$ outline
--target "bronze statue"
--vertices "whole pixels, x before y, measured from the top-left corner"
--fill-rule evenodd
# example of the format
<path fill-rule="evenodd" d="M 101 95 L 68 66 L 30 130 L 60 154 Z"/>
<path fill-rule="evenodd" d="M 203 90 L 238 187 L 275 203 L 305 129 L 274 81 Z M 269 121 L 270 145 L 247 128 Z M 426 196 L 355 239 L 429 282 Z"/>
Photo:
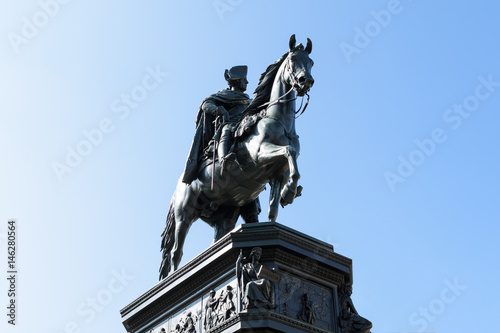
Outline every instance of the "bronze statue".
<path fill-rule="evenodd" d="M 292 203 L 300 193 L 297 159 L 300 149 L 299 138 L 295 129 L 295 119 L 300 110 L 295 107 L 296 95 L 301 96 L 307 95 L 314 82 L 310 72 L 314 62 L 309 58 L 312 48 L 312 43 L 308 38 L 306 48 L 301 44 L 296 45 L 294 35 L 290 38 L 289 50 L 273 64 L 271 64 L 261 76 L 252 101 L 243 113 L 243 117 L 236 129 L 237 136 L 233 150 L 238 163 L 227 163 L 222 170 L 220 163 L 214 159 L 202 159 L 194 172 L 196 178 L 183 174 L 180 178 L 171 201 L 165 229 L 162 234 L 162 244 L 163 258 L 160 268 L 160 279 L 165 278 L 172 268 L 177 270 L 182 257 L 182 250 L 187 232 L 194 221 L 200 218 L 213 227 L 215 232 L 214 242 L 233 229 L 240 214 L 245 222 L 256 222 L 256 206 L 255 201 L 267 183 L 271 184 L 268 217 L 269 221 L 276 221 L 279 203 L 284 206 Z M 212 116 L 225 115 L 224 110 L 218 106 Z M 231 162 L 232 158 L 223 151 L 219 155 Z M 203 110 L 203 116 L 208 114 Z M 228 128 L 234 128 L 233 123 Z"/>
<path fill-rule="evenodd" d="M 372 323 L 368 320 L 360 316 L 355 308 L 351 298 L 352 292 L 352 285 L 348 284 L 349 285 L 344 285 L 339 294 L 340 299 L 341 311 L 339 319 L 339 323 L 342 331 L 342 333 L 369 333 L 372 327 Z"/>

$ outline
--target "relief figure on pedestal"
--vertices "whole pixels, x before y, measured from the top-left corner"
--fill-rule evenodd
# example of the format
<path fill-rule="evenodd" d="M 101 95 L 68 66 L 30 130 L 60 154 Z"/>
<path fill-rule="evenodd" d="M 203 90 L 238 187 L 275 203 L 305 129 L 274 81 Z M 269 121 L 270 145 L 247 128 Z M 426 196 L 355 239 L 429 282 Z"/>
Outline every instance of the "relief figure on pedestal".
<path fill-rule="evenodd" d="M 233 289 L 229 284 L 226 288 L 226 290 L 222 290 L 219 299 L 219 304 L 218 302 L 219 310 L 219 322 L 222 322 L 228 319 L 237 312 L 234 310 L 236 310 L 235 305 L 233 301 Z"/>
<path fill-rule="evenodd" d="M 207 330 L 215 326 L 216 324 L 217 319 L 217 315 L 216 311 L 220 300 L 215 297 L 216 293 L 214 290 L 211 290 L 205 306 L 205 312 L 204 329 Z"/>
<path fill-rule="evenodd" d="M 339 320 L 340 328 L 341 326 L 342 333 L 370 333 L 370 329 L 372 328 L 372 323 L 368 320 L 360 316 L 355 308 L 351 298 L 352 292 L 352 285 L 348 284 L 349 285 L 344 285 L 339 294 L 341 309 Z"/>
<path fill-rule="evenodd" d="M 174 330 L 170 329 L 169 332 L 176 333 L 197 333 L 196 328 L 196 324 L 198 321 L 200 317 L 201 310 L 202 309 L 198 310 L 198 314 L 192 315 L 194 314 L 190 311 L 186 312 L 185 313 L 176 324 Z"/>
<path fill-rule="evenodd" d="M 218 325 L 228 319 L 236 313 L 236 309 L 235 305 L 233 301 L 233 289 L 229 284 L 226 288 L 221 290 L 219 297 L 216 297 L 216 292 L 213 290 L 211 290 L 205 306 L 205 312 L 204 329 L 208 330 Z"/>
<path fill-rule="evenodd" d="M 186 320 L 184 324 L 184 332 L 189 333 L 196 333 L 195 324 L 194 320 L 192 317 L 191 312 L 188 312 Z"/>
<path fill-rule="evenodd" d="M 305 292 L 301 298 L 301 308 L 298 314 L 297 313 L 297 318 L 301 320 L 310 324 L 314 325 L 316 321 L 316 316 L 314 312 L 314 305 L 309 296 L 306 292 Z"/>
<path fill-rule="evenodd" d="M 243 257 L 241 251 L 236 264 L 236 270 L 240 288 L 241 295 L 240 295 L 243 306 L 243 309 L 261 308 L 274 309 L 277 307 L 275 304 L 272 296 L 273 292 L 273 287 L 271 283 L 268 279 L 259 277 L 259 273 L 262 265 L 259 260 L 260 260 L 262 253 L 262 249 L 260 247 L 256 247 L 251 250 L 250 259 L 247 263 L 243 264 Z"/>

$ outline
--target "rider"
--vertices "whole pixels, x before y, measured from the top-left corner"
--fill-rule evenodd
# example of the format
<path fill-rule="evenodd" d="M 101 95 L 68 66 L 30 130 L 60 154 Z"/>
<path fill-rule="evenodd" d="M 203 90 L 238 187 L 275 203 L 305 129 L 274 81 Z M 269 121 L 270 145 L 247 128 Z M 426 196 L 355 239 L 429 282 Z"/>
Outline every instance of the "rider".
<path fill-rule="evenodd" d="M 230 163 L 236 162 L 236 154 L 230 151 L 233 140 L 233 132 L 237 122 L 241 119 L 242 113 L 247 107 L 250 102 L 249 96 L 244 92 L 247 87 L 247 66 L 236 66 L 225 70 L 224 76 L 229 86 L 227 89 L 221 90 L 205 99 L 202 103 L 197 116 L 196 125 L 196 132 L 186 164 L 182 180 L 184 183 L 189 184 L 196 179 L 202 160 L 211 140 L 219 141 L 218 154 L 220 165 L 221 175 Z M 261 210 L 258 197 L 255 200 L 240 208 L 240 214 L 247 223 L 253 223 L 258 222 L 258 216 Z M 213 125 L 217 118 L 222 118 L 222 124 L 215 129 Z"/>
<path fill-rule="evenodd" d="M 197 129 L 186 165 L 182 181 L 189 184 L 196 178 L 200 163 L 203 157 L 203 153 L 207 147 L 211 139 L 218 140 L 217 154 L 220 165 L 221 175 L 227 169 L 228 165 L 236 161 L 236 157 L 235 153 L 230 151 L 233 140 L 233 133 L 236 125 L 241 118 L 243 112 L 250 102 L 249 96 L 244 92 L 247 87 L 247 66 L 235 66 L 230 69 L 225 69 L 224 76 L 230 88 L 221 90 L 205 99 L 201 104 L 196 121 Z M 218 118 L 222 118 L 222 123 L 214 130 L 213 122 Z"/>

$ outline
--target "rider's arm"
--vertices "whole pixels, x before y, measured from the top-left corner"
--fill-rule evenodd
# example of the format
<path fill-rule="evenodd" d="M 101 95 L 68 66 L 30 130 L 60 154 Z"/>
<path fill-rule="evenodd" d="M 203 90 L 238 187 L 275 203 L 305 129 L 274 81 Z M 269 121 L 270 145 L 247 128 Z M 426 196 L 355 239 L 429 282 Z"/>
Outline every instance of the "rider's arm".
<path fill-rule="evenodd" d="M 206 113 L 215 116 L 217 116 L 218 113 L 217 108 L 218 108 L 213 101 L 209 100 L 206 100 L 202 105 L 202 110 Z"/>
<path fill-rule="evenodd" d="M 222 116 L 224 122 L 228 121 L 229 119 L 229 114 L 225 108 L 221 105 L 222 106 L 217 106 L 213 101 L 209 100 L 208 100 L 204 102 L 202 106 L 202 110 L 206 113 L 215 116 L 213 117 Z"/>

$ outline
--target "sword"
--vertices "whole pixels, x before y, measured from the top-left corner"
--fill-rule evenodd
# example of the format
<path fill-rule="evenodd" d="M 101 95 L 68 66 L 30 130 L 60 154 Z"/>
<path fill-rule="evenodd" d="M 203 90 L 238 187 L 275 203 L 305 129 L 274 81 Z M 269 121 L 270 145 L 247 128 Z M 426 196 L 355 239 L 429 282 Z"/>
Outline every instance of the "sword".
<path fill-rule="evenodd" d="M 211 185 L 211 190 L 213 190 L 214 178 L 215 163 L 216 149 L 217 142 L 214 138 L 213 149 L 213 159 L 212 166 Z M 220 117 L 221 116 L 217 116 L 214 122 L 214 136 L 215 136 L 217 129 L 217 124 Z"/>

